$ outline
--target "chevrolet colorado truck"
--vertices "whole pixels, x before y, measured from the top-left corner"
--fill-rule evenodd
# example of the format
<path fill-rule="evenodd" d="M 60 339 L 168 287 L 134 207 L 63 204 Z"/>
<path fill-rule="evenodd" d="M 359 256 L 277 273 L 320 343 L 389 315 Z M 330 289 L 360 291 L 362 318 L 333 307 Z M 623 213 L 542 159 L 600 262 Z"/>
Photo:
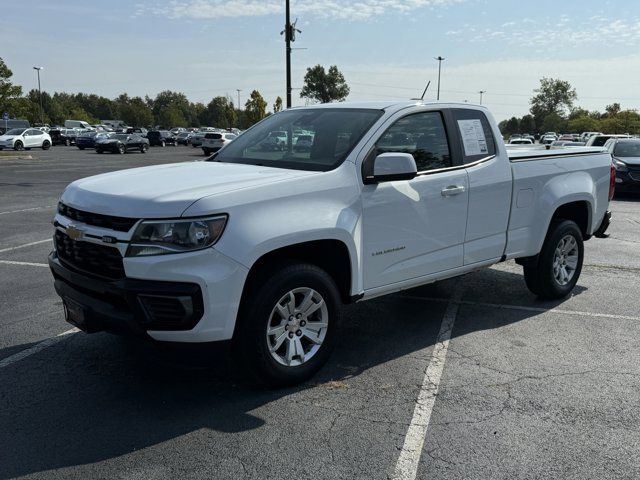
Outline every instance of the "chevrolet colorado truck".
<path fill-rule="evenodd" d="M 583 242 L 593 236 L 605 236 L 615 179 L 611 156 L 601 149 L 518 150 L 508 153 L 494 119 L 486 109 L 467 104 L 408 102 L 404 103 L 329 104 L 286 110 L 265 118 L 205 161 L 144 167 L 103 174 L 75 181 L 63 191 L 54 221 L 54 250 L 48 257 L 57 292 L 63 299 L 66 320 L 87 332 L 106 331 L 138 334 L 162 342 L 226 342 L 255 376 L 270 385 L 296 384 L 311 377 L 327 360 L 339 334 L 341 306 L 460 275 L 513 258 L 523 266 L 526 286 L 539 297 L 557 299 L 570 295 L 580 275 L 584 254 Z M 286 131 L 286 145 L 274 151 L 264 151 L 264 141 Z M 307 150 L 294 149 L 297 133 L 314 139 Z"/>

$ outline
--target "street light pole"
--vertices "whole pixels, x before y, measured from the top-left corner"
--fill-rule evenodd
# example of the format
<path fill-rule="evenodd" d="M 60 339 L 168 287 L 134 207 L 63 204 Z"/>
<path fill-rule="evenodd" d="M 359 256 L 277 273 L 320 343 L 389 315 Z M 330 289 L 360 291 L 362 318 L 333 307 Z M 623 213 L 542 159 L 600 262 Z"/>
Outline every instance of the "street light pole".
<path fill-rule="evenodd" d="M 286 54 L 286 103 L 287 109 L 291 108 L 292 104 L 291 70 L 291 48 L 292 26 L 290 22 L 290 0 L 286 0 L 286 19 L 285 32 Z"/>
<path fill-rule="evenodd" d="M 33 69 L 37 70 L 38 85 L 39 95 L 40 111 L 40 115 L 41 125 L 44 126 L 43 111 L 42 96 L 40 78 L 40 71 L 45 67 L 39 66 L 34 66 Z"/>
<path fill-rule="evenodd" d="M 239 89 L 236 89 L 238 97 L 238 104 L 237 108 L 240 109 L 241 109 L 240 102 L 240 92 L 243 90 Z"/>
<path fill-rule="evenodd" d="M 481 90 L 478 92 L 480 95 L 480 105 L 482 105 L 483 94 L 487 92 L 485 90 Z"/>
<path fill-rule="evenodd" d="M 437 96 L 437 100 L 440 100 L 440 92 L 441 72 L 441 63 L 446 59 L 441 56 L 439 56 L 435 58 L 439 62 L 438 71 L 438 79 Z"/>

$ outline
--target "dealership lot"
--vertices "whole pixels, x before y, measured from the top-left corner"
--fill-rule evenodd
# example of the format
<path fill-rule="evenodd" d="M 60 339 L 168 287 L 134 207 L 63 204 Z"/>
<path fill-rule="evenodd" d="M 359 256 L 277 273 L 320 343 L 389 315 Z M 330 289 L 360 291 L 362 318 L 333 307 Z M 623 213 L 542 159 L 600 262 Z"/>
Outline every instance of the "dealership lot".
<path fill-rule="evenodd" d="M 169 349 L 105 334 L 86 335 L 72 331 L 63 319 L 61 302 L 54 292 L 45 257 L 51 249 L 52 218 L 59 193 L 71 180 L 116 169 L 203 158 L 201 150 L 188 147 L 152 148 L 147 154 L 101 155 L 71 147 L 55 147 L 48 151 L 30 151 L 31 159 L 0 158 L 0 364 L 0 479 L 11 478 L 341 478 L 637 478 L 640 474 L 640 317 L 637 300 L 640 293 L 640 196 L 615 199 L 610 239 L 586 242 L 585 266 L 574 295 L 563 302 L 541 302 L 527 291 L 519 267 L 511 261 L 461 278 L 346 307 L 342 337 L 330 362 L 313 381 L 294 389 L 261 391 L 246 383 L 225 356 L 204 350 Z"/>

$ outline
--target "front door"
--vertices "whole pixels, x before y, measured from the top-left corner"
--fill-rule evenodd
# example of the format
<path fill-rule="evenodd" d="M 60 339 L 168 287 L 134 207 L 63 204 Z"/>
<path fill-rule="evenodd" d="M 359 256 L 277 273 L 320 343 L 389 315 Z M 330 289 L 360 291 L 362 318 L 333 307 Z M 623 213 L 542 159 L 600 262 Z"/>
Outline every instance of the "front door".
<path fill-rule="evenodd" d="M 453 169 L 449 144 L 442 115 L 438 110 L 410 114 L 399 119 L 389 127 L 376 143 L 375 155 L 387 152 L 412 153 L 418 168 L 418 176 L 411 180 L 388 182 L 364 186 L 363 191 L 363 247 L 364 289 L 371 289 L 463 266 L 465 234 L 469 195 L 467 172 L 463 169 Z"/>

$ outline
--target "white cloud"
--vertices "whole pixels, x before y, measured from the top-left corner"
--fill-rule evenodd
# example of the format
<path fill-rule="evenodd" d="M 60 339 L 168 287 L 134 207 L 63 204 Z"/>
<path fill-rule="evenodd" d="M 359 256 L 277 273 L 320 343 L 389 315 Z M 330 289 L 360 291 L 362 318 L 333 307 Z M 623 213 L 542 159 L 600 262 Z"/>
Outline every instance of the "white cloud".
<path fill-rule="evenodd" d="M 172 0 L 162 5 L 157 2 L 138 5 L 137 12 L 144 13 L 152 12 L 157 15 L 175 19 L 181 18 L 200 19 L 213 19 L 218 18 L 263 16 L 283 13 L 284 7 L 282 0 Z M 306 14 L 323 18 L 330 18 L 346 20 L 365 20 L 393 13 L 407 13 L 421 8 L 438 7 L 461 3 L 467 0 L 361 0 L 354 2 L 346 2 L 338 0 L 299 0 L 295 5 L 295 14 Z"/>
<path fill-rule="evenodd" d="M 640 18 L 628 18 L 624 19 L 599 16 L 592 16 L 588 20 L 572 22 L 567 16 L 561 16 L 555 22 L 549 21 L 533 21 L 529 19 L 525 19 L 518 22 L 509 22 L 502 24 L 501 30 L 497 31 L 493 28 L 486 28 L 479 31 L 471 25 L 467 24 L 460 29 L 445 34 L 456 37 L 460 41 L 468 41 L 471 36 L 475 42 L 488 42 L 499 38 L 512 46 L 538 48 L 559 48 L 563 49 L 597 47 L 604 45 L 612 46 L 631 47 L 640 41 Z M 468 35 L 478 33 L 478 35 Z"/>

